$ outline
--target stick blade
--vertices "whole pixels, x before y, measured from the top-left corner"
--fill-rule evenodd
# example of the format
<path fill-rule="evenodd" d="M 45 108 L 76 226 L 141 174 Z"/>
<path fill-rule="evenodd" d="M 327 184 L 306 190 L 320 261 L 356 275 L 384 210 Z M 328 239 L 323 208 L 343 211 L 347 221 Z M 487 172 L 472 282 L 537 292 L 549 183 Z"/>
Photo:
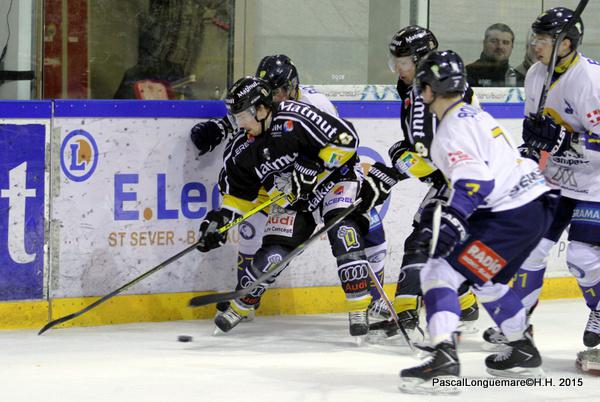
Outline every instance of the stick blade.
<path fill-rule="evenodd" d="M 38 331 L 38 336 L 41 335 L 48 330 L 55 326 L 70 320 L 78 315 L 75 313 L 62 317 L 49 322 L 41 328 L 39 332 Z"/>
<path fill-rule="evenodd" d="M 228 292 L 226 293 L 216 293 L 205 295 L 197 296 L 190 299 L 188 303 L 189 307 L 199 307 L 204 306 L 215 303 L 232 300 L 237 297 L 237 292 Z"/>

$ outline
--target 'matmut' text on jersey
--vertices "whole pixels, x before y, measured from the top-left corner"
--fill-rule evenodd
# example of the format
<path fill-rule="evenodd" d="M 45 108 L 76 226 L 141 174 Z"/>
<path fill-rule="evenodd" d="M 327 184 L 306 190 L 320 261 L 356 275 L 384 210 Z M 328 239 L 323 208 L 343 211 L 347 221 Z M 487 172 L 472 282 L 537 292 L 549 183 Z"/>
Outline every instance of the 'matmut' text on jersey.
<path fill-rule="evenodd" d="M 219 179 L 219 188 L 224 195 L 223 206 L 238 212 L 243 212 L 244 208 L 257 199 L 262 187 L 268 193 L 278 190 L 276 184 L 289 177 L 296 159 L 301 156 L 314 160 L 320 160 L 324 167 L 324 171 L 317 176 L 317 183 L 307 203 L 309 209 L 314 210 L 319 206 L 325 195 L 342 176 L 355 174 L 354 168 L 357 158 L 358 137 L 351 124 L 337 117 L 305 103 L 294 101 L 284 101 L 279 104 L 278 110 L 274 113 L 268 132 L 247 139 L 245 135 L 237 135 L 227 147 L 224 156 L 224 166 Z"/>

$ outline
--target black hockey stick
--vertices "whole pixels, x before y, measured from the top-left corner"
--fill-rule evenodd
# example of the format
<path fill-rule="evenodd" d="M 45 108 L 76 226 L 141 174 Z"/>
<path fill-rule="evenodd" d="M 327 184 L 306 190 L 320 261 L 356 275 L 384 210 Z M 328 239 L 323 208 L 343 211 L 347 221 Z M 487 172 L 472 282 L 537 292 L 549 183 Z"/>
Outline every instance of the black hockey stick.
<path fill-rule="evenodd" d="M 196 242 L 139 276 L 129 282 L 121 287 L 102 297 L 86 307 L 76 312 L 48 322 L 37 334 L 40 335 L 55 326 L 78 317 L 90 310 L 103 303 L 109 299 L 121 293 L 132 286 L 187 254 L 198 246 L 199 241 Z M 266 201 L 245 214 L 235 219 L 218 229 L 219 233 L 223 233 L 272 204 L 287 196 L 282 193 Z"/>
<path fill-rule="evenodd" d="M 536 120 L 541 120 L 542 118 L 549 88 L 551 85 L 552 78 L 557 58 L 558 48 L 560 44 L 565 38 L 569 30 L 573 27 L 590 0 L 580 0 L 580 1 L 571 18 L 559 33 L 554 43 L 550 61 L 548 65 L 547 74 L 541 94 L 536 115 Z"/>
<path fill-rule="evenodd" d="M 193 297 L 189 302 L 189 307 L 199 307 L 214 303 L 222 302 L 240 298 L 248 294 L 269 279 L 276 275 L 284 269 L 291 260 L 301 253 L 312 243 L 355 210 L 363 200 L 359 198 L 352 204 L 341 212 L 331 221 L 298 246 L 279 262 L 272 265 L 250 285 L 247 287 L 236 291 L 223 293 L 215 293 Z"/>

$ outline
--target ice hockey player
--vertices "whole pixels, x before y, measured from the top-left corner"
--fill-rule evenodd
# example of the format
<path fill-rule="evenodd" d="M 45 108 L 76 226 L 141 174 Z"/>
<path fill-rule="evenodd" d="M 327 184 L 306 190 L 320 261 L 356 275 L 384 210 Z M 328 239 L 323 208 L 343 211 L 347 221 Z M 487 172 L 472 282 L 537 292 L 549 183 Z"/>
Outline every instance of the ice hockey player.
<path fill-rule="evenodd" d="M 277 103 L 288 100 L 296 100 L 313 106 L 334 116 L 339 117 L 337 110 L 328 98 L 311 86 L 299 85 L 299 77 L 296 67 L 288 56 L 281 54 L 264 57 L 259 64 L 255 75 L 268 83 L 273 92 L 273 101 Z M 372 268 L 379 281 L 383 286 L 385 260 L 387 253 L 387 245 L 382 220 L 375 208 L 371 208 L 368 212 L 370 217 L 370 224 L 368 232 L 364 234 L 365 252 Z M 389 313 L 385 304 L 375 286 L 371 286 L 372 303 L 369 307 L 369 314 L 375 318 L 380 318 L 381 313 L 386 317 Z M 359 208 L 366 212 L 366 205 Z"/>
<path fill-rule="evenodd" d="M 581 18 L 567 31 L 566 36 L 558 46 L 557 59 L 546 101 L 543 118 L 539 120 L 535 118 L 554 44 L 558 34 L 573 16 L 573 11 L 562 7 L 546 10 L 532 24 L 532 42 L 538 62 L 529 69 L 525 82 L 525 112 L 527 117 L 523 124 L 523 138 L 526 145 L 539 151 L 547 151 L 550 155 L 543 173 L 551 186 L 560 189 L 560 200 L 553 223 L 529 258 L 524 263 L 517 273 L 514 288 L 531 314 L 537 303 L 541 290 L 549 252 L 569 224 L 567 262 L 569 270 L 576 278 L 590 312 L 583 336 L 583 344 L 588 347 L 597 347 L 600 343 L 600 181 L 598 174 L 600 170 L 600 62 L 586 57 L 576 50 L 585 32 Z M 494 343 L 507 341 L 497 328 L 489 328 L 483 338 Z"/>
<path fill-rule="evenodd" d="M 237 81 L 228 92 L 225 102 L 229 113 L 234 119 L 238 127 L 245 130 L 247 136 L 237 135 L 227 148 L 218 185 L 224 197 L 221 208 L 209 212 L 200 227 L 200 242 L 201 252 L 218 247 L 225 242 L 227 236 L 218 234 L 216 229 L 232 219 L 235 214 L 241 214 L 252 208 L 262 188 L 270 197 L 280 190 L 295 195 L 296 201 L 284 208 L 277 206 L 270 209 L 260 249 L 256 252 L 251 266 L 245 269 L 236 289 L 245 287 L 273 264 L 279 261 L 311 235 L 320 219 L 326 224 L 342 210 L 350 206 L 357 198 L 362 175 L 356 152 L 358 137 L 351 124 L 310 105 L 295 101 L 283 101 L 275 111 L 270 87 L 264 80 L 254 77 L 246 77 Z M 363 235 L 369 224 L 369 217 L 363 214 L 352 214 L 333 227 L 328 233 L 333 254 L 336 258 L 340 280 L 346 297 L 349 312 L 350 335 L 355 336 L 367 335 L 368 329 L 367 308 L 370 302 L 368 271 L 370 267 L 365 254 Z M 216 325 L 225 333 L 241 322 L 242 317 L 250 313 L 270 282 L 265 284 L 244 297 L 233 301 L 227 310 L 215 318 Z"/>
<path fill-rule="evenodd" d="M 427 349 L 431 354 L 424 364 L 400 371 L 400 389 L 406 392 L 435 391 L 442 388 L 431 388 L 431 379 L 440 376 L 460 376 L 460 365 L 456 350 L 456 332 L 460 313 L 457 289 L 466 280 L 472 283 L 479 300 L 509 339 L 508 347 L 504 353 L 487 356 L 485 363 L 489 373 L 496 375 L 541 375 L 541 358 L 526 327 L 525 311 L 520 300 L 507 284 L 514 273 L 540 240 L 550 223 L 555 202 L 536 163 L 521 156 L 502 127 L 487 113 L 462 101 L 466 86 L 465 67 L 460 57 L 452 51 L 434 51 L 425 56 L 417 67 L 415 84 L 424 101 L 440 120 L 431 145 L 432 161 L 448 180 L 451 190 L 449 198 L 442 206 L 437 242 L 431 244 L 434 234 L 433 207 L 429 206 L 423 211 L 417 242 L 432 255 L 421 271 L 420 277 L 431 344 Z"/>
<path fill-rule="evenodd" d="M 431 184 L 431 188 L 422 201 L 413 223 L 413 232 L 405 239 L 403 260 L 395 294 L 394 307 L 405 328 L 411 331 L 418 326 L 421 295 L 419 273 L 427 259 L 427 255 L 417 252 L 416 239 L 421 210 L 429 203 L 437 201 L 445 201 L 449 193 L 444 177 L 431 162 L 430 147 L 436 125 L 436 119 L 413 86 L 416 64 L 429 52 L 438 48 L 438 42 L 431 30 L 412 24 L 402 29 L 395 34 L 389 46 L 389 68 L 399 75 L 397 89 L 402 101 L 401 122 L 404 139 L 393 145 L 389 152 L 392 162 L 402 174 L 401 179 L 415 177 L 427 183 Z M 478 317 L 478 307 L 475 297 L 465 283 L 459 289 L 462 327 L 468 326 L 466 332 L 474 330 L 472 325 Z M 395 324 L 391 321 L 371 324 L 371 329 L 383 329 L 389 334 L 394 334 Z M 468 85 L 463 95 L 463 100 L 468 103 L 477 102 L 472 90 Z"/>
<path fill-rule="evenodd" d="M 280 54 L 263 57 L 259 64 L 255 75 L 268 83 L 271 88 L 274 102 L 278 103 L 287 100 L 297 100 L 314 106 L 334 116 L 339 117 L 337 110 L 328 98 L 312 87 L 300 85 L 297 69 L 288 56 Z M 240 237 L 238 251 L 238 280 L 251 265 L 254 255 L 260 246 L 263 232 L 266 222 L 266 214 L 259 213 L 252 216 L 239 226 Z M 387 245 L 382 221 L 376 209 L 372 208 L 369 212 L 371 220 L 371 225 L 364 237 L 366 254 L 372 268 L 379 280 L 383 285 L 385 260 L 387 252 Z M 233 137 L 234 130 L 227 116 L 221 119 L 212 119 L 206 122 L 199 123 L 192 128 L 191 135 L 193 142 L 199 150 L 201 155 L 212 150 L 224 140 Z M 375 286 L 371 286 L 372 301 L 368 313 L 374 318 L 387 317 L 389 313 Z M 230 304 L 226 302 L 217 304 L 218 311 L 225 311 Z M 256 306 L 260 304 L 260 299 Z"/>

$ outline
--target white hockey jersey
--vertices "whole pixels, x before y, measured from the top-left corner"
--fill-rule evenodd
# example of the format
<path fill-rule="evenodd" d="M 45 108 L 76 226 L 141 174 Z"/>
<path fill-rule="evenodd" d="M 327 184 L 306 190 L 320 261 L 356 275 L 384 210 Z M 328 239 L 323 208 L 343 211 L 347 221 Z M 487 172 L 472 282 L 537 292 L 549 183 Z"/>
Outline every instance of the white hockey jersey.
<path fill-rule="evenodd" d="M 566 151 L 563 155 L 550 157 L 543 173 L 551 187 L 561 188 L 561 194 L 579 200 L 600 202 L 600 63 L 578 53 L 569 67 L 550 87 L 544 110 L 556 122 L 575 134 L 571 143 L 573 150 Z M 547 73 L 547 66 L 538 61 L 528 70 L 525 81 L 525 90 L 526 96 L 525 111 L 527 117 L 537 112 L 540 96 Z"/>
<path fill-rule="evenodd" d="M 299 97 L 298 101 L 314 106 L 323 111 L 336 117 L 339 117 L 338 111 L 329 99 L 323 94 L 319 92 L 311 86 L 307 86 L 299 85 Z"/>
<path fill-rule="evenodd" d="M 522 158 L 511 140 L 511 136 L 502 128 L 492 116 L 478 108 L 460 101 L 448 110 L 439 123 L 432 144 L 431 152 L 433 161 L 450 183 L 453 190 L 448 204 L 464 211 L 466 207 L 453 205 L 456 190 L 453 185 L 460 180 L 467 181 L 468 197 L 472 196 L 487 183 L 493 183 L 493 187 L 478 208 L 489 208 L 494 212 L 517 208 L 535 199 L 549 189 L 536 163 L 530 159 Z"/>

